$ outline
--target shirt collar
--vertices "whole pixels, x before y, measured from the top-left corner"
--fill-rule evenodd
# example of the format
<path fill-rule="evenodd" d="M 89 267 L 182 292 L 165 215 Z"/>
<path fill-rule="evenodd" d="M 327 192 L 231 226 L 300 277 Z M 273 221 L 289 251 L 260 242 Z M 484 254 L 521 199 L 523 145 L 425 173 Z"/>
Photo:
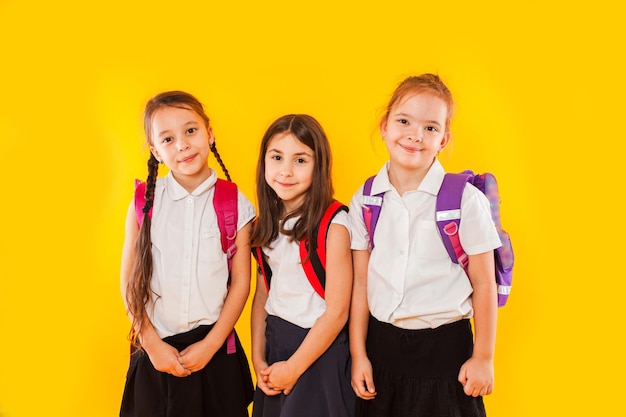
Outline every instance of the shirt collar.
<path fill-rule="evenodd" d="M 425 192 L 436 196 L 438 193 L 443 181 L 445 174 L 443 167 L 437 158 L 435 159 L 429 170 L 416 191 Z M 380 169 L 372 184 L 371 195 L 375 195 L 392 190 L 393 186 L 390 182 L 388 173 L 389 167 L 389 161 Z"/>
<path fill-rule="evenodd" d="M 436 158 L 418 188 L 418 191 L 426 192 L 435 196 L 437 195 L 442 184 L 445 174 L 445 172 L 440 162 Z"/>
<path fill-rule="evenodd" d="M 167 174 L 165 178 L 167 191 L 170 198 L 175 201 L 180 200 L 190 195 L 197 196 L 202 194 L 214 186 L 217 180 L 217 175 L 213 169 L 210 169 L 211 173 L 209 177 L 203 182 L 194 190 L 190 193 L 181 185 L 177 182 L 173 175 L 171 171 Z"/>

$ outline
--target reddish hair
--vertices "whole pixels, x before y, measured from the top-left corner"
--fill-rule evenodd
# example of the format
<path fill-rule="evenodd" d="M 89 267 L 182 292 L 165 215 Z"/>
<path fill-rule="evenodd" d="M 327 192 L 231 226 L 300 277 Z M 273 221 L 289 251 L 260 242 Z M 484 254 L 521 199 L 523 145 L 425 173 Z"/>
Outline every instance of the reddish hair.
<path fill-rule="evenodd" d="M 446 131 L 449 132 L 450 121 L 454 111 L 454 102 L 450 91 L 438 75 L 427 73 L 421 75 L 408 77 L 399 84 L 393 93 L 388 104 L 384 115 L 383 120 L 387 119 L 393 107 L 406 97 L 410 95 L 428 92 L 433 94 L 443 100 L 447 104 Z"/>

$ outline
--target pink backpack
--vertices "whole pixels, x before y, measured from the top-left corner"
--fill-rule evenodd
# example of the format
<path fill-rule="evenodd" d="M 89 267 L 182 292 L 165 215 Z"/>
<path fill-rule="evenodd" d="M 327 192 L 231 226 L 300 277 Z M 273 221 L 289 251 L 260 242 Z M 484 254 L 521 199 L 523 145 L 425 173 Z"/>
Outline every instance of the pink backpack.
<path fill-rule="evenodd" d="M 471 171 L 464 171 L 458 174 L 447 173 L 437 196 L 436 209 L 436 220 L 443 243 L 452 261 L 466 269 L 468 264 L 468 258 L 460 243 L 458 232 L 461 219 L 461 199 L 465 185 L 469 182 L 485 194 L 490 203 L 492 217 L 500 238 L 502 246 L 494 251 L 495 261 L 495 275 L 498 288 L 498 307 L 505 306 L 511 289 L 514 258 L 510 237 L 507 232 L 502 229 L 500 214 L 500 201 L 496 179 L 491 173 L 475 174 Z M 384 193 L 371 196 L 371 188 L 375 175 L 366 180 L 363 191 L 364 200 L 363 211 L 364 220 L 370 239 L 370 247 L 374 249 L 374 234 L 383 201 Z"/>
<path fill-rule="evenodd" d="M 237 250 L 235 243 L 235 239 L 237 231 L 238 209 L 238 190 L 235 183 L 217 178 L 214 191 L 213 204 L 217 216 L 218 226 L 220 230 L 222 251 L 227 255 L 228 268 L 229 274 L 232 267 L 232 258 Z M 140 180 L 135 180 L 135 198 L 134 198 L 137 221 L 140 227 L 143 221 L 144 214 L 143 209 L 146 201 L 145 197 L 146 183 Z M 231 354 L 236 351 L 235 338 L 234 329 L 227 339 L 227 353 Z M 148 214 L 151 218 L 152 214 L 152 206 Z"/>

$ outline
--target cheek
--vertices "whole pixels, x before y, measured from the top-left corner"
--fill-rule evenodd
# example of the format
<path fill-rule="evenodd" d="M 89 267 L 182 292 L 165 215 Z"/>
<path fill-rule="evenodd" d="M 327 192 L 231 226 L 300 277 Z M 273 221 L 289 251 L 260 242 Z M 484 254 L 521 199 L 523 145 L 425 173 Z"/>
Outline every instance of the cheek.
<path fill-rule="evenodd" d="M 266 162 L 264 172 L 264 177 L 267 183 L 271 184 L 271 181 L 274 174 L 271 164 L 268 164 L 266 160 Z"/>
<path fill-rule="evenodd" d="M 312 183 L 314 174 L 314 169 L 312 168 L 308 169 L 307 169 L 303 176 L 303 181 L 308 187 Z"/>

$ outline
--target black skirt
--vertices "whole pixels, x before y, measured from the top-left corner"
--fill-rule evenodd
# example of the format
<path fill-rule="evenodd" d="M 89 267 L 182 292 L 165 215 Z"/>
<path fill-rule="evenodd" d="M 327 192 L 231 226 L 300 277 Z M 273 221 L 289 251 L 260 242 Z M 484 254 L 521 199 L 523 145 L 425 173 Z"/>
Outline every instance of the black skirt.
<path fill-rule="evenodd" d="M 469 320 L 462 320 L 433 329 L 409 330 L 398 328 L 370 317 L 366 347 L 373 369 L 373 374 L 377 395 L 373 400 L 357 399 L 357 417 L 485 417 L 485 411 L 482 397 L 467 396 L 458 380 L 459 371 L 464 362 L 471 357 L 473 349 L 473 335 Z"/>
<path fill-rule="evenodd" d="M 253 385 L 247 358 L 238 337 L 236 337 L 236 353 L 228 354 L 226 350 L 226 343 L 218 350 L 208 364 L 201 370 L 186 377 L 178 377 L 158 371 L 154 368 L 147 354 L 142 349 L 131 356 L 120 412 L 120 417 L 248 417 L 247 407 L 251 403 L 253 392 Z M 213 327 L 204 325 L 190 331 L 162 339 L 180 351 L 190 345 L 203 339 Z"/>
<path fill-rule="evenodd" d="M 266 396 L 258 387 L 254 394 L 253 417 L 354 417 L 354 413 L 356 398 L 350 383 L 351 365 L 347 332 L 344 328 L 324 354 L 320 356 L 298 380 L 293 389 L 288 395 L 280 394 L 273 396 Z M 296 351 L 310 330 L 302 328 L 275 316 L 268 316 L 266 320 L 266 356 L 268 364 L 286 360 Z"/>

